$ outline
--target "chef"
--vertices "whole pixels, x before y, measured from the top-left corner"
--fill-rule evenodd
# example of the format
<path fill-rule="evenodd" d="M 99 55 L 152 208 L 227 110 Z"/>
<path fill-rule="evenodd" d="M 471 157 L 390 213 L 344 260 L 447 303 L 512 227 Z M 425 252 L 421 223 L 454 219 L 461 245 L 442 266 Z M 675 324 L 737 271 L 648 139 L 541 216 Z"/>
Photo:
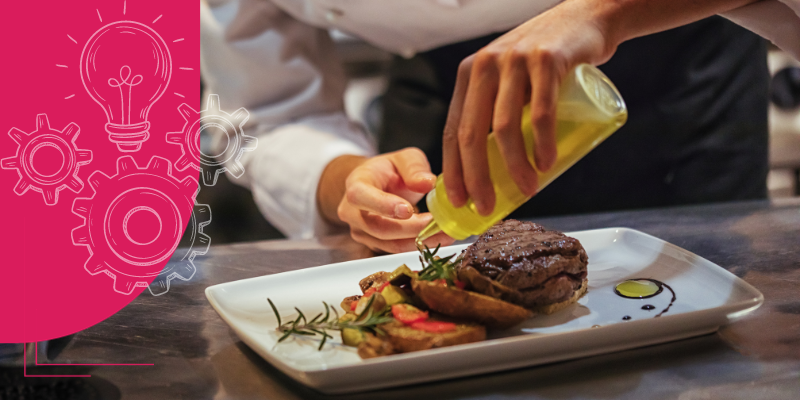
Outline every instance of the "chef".
<path fill-rule="evenodd" d="M 435 179 L 425 152 L 412 147 L 381 155 L 360 128 L 348 120 L 343 110 L 344 74 L 326 30 L 335 27 L 404 57 L 499 31 L 506 33 L 460 63 L 443 137 L 443 166 L 448 193 L 458 204 L 472 196 L 482 213 L 494 206 L 485 161 L 485 137 L 493 125 L 500 134 L 501 149 L 519 187 L 532 195 L 537 189 L 532 167 L 526 163 L 517 127 L 522 106 L 531 101 L 536 132 L 536 166 L 546 171 L 554 162 L 553 119 L 558 83 L 567 71 L 579 63 L 603 64 L 623 42 L 637 37 L 669 29 L 719 13 L 759 33 L 796 56 L 800 54 L 797 41 L 800 25 L 795 2 L 732 0 L 696 1 L 627 1 L 583 0 L 522 2 L 513 0 L 441 0 L 369 1 L 234 0 L 201 2 L 201 59 L 203 75 L 210 93 L 218 93 L 224 109 L 247 108 L 252 113 L 246 130 L 260 139 L 258 149 L 243 156 L 246 173 L 238 182 L 250 187 L 262 214 L 289 237 L 300 238 L 323 235 L 343 225 L 348 226 L 354 239 L 375 249 L 392 252 L 413 250 L 413 238 L 431 219 L 428 213 L 415 213 L 413 206 L 432 187 Z M 760 139 L 743 147 L 754 147 L 764 158 L 751 169 L 766 175 L 766 101 L 763 95 L 763 126 L 755 123 Z M 449 237 L 435 236 L 430 241 L 448 243 Z M 712 142 L 728 139 L 724 136 L 707 138 Z M 734 135 L 747 136 L 745 130 Z"/>

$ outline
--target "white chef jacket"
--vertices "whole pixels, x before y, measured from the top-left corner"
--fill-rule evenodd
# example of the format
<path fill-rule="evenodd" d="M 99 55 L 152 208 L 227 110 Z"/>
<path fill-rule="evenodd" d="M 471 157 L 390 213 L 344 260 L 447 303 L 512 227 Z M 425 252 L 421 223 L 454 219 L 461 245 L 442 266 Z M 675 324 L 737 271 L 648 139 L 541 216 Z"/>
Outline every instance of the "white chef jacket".
<path fill-rule="evenodd" d="M 376 154 L 376 147 L 359 126 L 349 121 L 344 112 L 343 99 L 345 77 L 327 30 L 333 28 L 349 33 L 385 50 L 409 57 L 418 52 L 512 28 L 557 4 L 557 0 L 201 0 L 201 70 L 209 93 L 218 93 L 223 110 L 248 109 L 251 115 L 245 128 L 246 132 L 259 138 L 257 150 L 243 154 L 244 176 L 234 181 L 250 188 L 258 207 L 268 220 L 290 238 L 305 238 L 330 233 L 332 228 L 321 217 L 316 206 L 316 191 L 319 178 L 326 165 L 336 157 L 347 154 L 370 156 Z M 770 40 L 800 59 L 800 0 L 766 0 L 723 15 Z"/>

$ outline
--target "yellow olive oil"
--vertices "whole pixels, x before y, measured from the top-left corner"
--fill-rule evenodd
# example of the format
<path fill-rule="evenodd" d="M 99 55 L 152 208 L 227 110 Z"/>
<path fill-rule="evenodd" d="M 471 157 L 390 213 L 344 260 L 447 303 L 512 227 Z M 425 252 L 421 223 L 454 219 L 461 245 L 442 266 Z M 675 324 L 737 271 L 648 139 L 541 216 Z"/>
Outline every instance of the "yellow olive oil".
<path fill-rule="evenodd" d="M 557 111 L 556 139 L 557 143 L 557 159 L 553 167 L 546 172 L 538 172 L 538 190 L 544 188 L 593 149 L 625 123 L 627 119 L 627 111 L 624 101 L 613 84 L 601 71 L 586 63 L 575 68 L 565 79 L 560 89 Z M 454 207 L 447 198 L 442 175 L 438 177 L 435 187 L 426 197 L 428 207 L 433 216 L 433 221 L 418 235 L 417 244 L 441 231 L 458 240 L 462 240 L 472 235 L 479 235 L 531 198 L 521 193 L 509 174 L 493 134 L 489 134 L 487 144 L 490 174 L 496 197 L 495 207 L 492 213 L 486 216 L 480 215 L 471 199 L 462 207 Z M 528 158 L 531 164 L 535 166 L 533 157 L 534 139 L 529 105 L 523 115 L 521 126 Z"/>

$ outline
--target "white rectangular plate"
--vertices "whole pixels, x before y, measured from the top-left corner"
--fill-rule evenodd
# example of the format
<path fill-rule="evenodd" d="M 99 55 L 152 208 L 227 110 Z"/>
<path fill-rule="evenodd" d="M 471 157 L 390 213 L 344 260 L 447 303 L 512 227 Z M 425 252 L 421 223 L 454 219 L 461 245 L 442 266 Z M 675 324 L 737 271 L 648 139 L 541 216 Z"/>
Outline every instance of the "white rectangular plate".
<path fill-rule="evenodd" d="M 318 352 L 319 339 L 294 336 L 278 345 L 277 321 L 265 298 L 272 298 L 284 320 L 296 317 L 295 306 L 311 317 L 323 310 L 322 301 L 337 306 L 344 297 L 360 293 L 358 281 L 376 271 L 390 271 L 402 264 L 418 265 L 417 253 L 406 253 L 345 262 L 215 285 L 206 289 L 206 295 L 212 306 L 246 344 L 281 371 L 304 384 L 326 393 L 341 394 L 484 373 L 589 356 L 691 337 L 716 331 L 719 327 L 756 309 L 763 301 L 763 295 L 753 287 L 722 268 L 692 253 L 647 234 L 624 228 L 603 229 L 568 233 L 581 241 L 589 256 L 589 291 L 579 302 L 553 315 L 535 317 L 510 330 L 490 333 L 488 339 L 482 342 L 365 360 L 360 359 L 354 348 L 343 346 L 338 336 Z M 616 283 L 633 278 L 652 278 L 666 283 L 674 289 L 677 299 L 668 311 L 659 318 L 653 317 L 669 305 L 672 296 L 668 289 L 649 299 L 625 299 L 613 293 Z M 450 255 L 467 247 L 463 245 L 440 249 L 440 255 Z M 656 307 L 651 311 L 641 309 L 646 303 Z"/>

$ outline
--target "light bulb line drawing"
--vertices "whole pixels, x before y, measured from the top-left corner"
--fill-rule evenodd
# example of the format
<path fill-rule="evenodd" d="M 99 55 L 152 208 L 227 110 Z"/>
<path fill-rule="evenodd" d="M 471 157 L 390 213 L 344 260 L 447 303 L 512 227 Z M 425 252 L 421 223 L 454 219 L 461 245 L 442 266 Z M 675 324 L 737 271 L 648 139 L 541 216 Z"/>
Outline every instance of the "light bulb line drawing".
<path fill-rule="evenodd" d="M 154 30 L 146 25 L 138 22 L 125 20 L 112 22 L 103 26 L 92 35 L 85 45 L 81 55 L 81 79 L 88 94 L 101 106 L 107 118 L 105 129 L 109 136 L 109 140 L 117 144 L 117 148 L 122 152 L 137 152 L 149 137 L 150 124 L 148 114 L 153 104 L 158 101 L 166 90 L 172 76 L 172 61 L 168 46 L 161 36 Z"/>
<path fill-rule="evenodd" d="M 121 108 L 122 124 L 130 123 L 131 119 L 130 115 L 131 105 L 132 87 L 140 85 L 143 79 L 141 75 L 135 75 L 131 79 L 131 68 L 127 65 L 125 65 L 120 68 L 120 79 L 113 78 L 109 78 L 108 84 L 113 87 L 119 88 Z M 123 86 L 127 86 L 127 94 L 124 89 Z"/>

